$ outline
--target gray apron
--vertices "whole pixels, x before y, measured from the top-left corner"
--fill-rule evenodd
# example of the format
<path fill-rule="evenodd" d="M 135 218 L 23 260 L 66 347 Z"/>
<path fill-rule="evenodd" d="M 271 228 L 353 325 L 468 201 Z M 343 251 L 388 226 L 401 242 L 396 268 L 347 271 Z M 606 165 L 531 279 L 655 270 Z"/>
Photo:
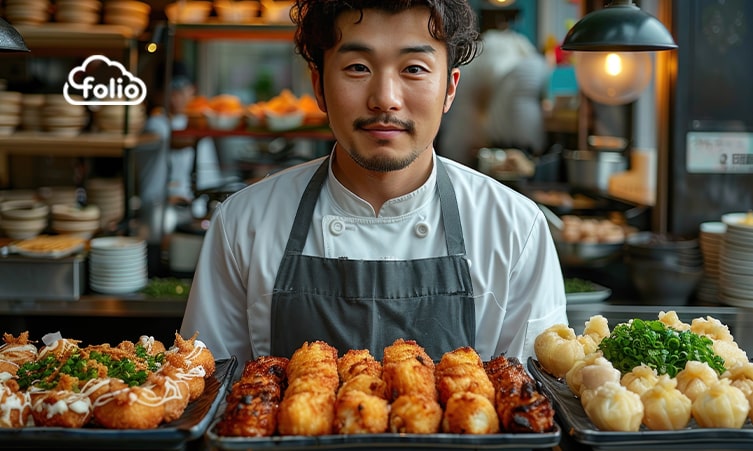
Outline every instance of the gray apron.
<path fill-rule="evenodd" d="M 271 306 L 271 355 L 290 357 L 305 341 L 322 340 L 335 347 L 341 355 L 349 349 L 369 349 L 376 359 L 381 360 L 384 348 L 398 338 L 416 340 L 434 360 L 439 360 L 444 353 L 460 347 L 475 345 L 475 310 L 469 266 L 465 256 L 465 249 L 456 197 L 445 166 L 437 159 L 437 184 L 448 251 L 448 256 L 403 261 L 393 260 L 353 260 L 346 258 L 327 258 L 302 255 L 317 200 L 328 175 L 328 158 L 326 158 L 310 181 L 301 199 L 276 279 Z"/>

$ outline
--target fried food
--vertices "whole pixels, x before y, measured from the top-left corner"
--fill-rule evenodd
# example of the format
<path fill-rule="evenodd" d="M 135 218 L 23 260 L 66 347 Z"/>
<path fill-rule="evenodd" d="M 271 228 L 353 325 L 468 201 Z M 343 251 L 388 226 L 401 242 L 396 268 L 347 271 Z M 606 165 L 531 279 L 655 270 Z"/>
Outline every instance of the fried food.
<path fill-rule="evenodd" d="M 429 399 L 436 400 L 438 396 L 436 387 L 435 372 L 435 364 L 422 347 L 412 340 L 396 339 L 391 346 L 385 347 L 384 352 L 382 377 L 387 386 L 388 399 L 392 401 L 403 395 L 409 394 L 423 396 Z"/>
<path fill-rule="evenodd" d="M 389 405 L 385 399 L 356 390 L 351 390 L 342 393 L 335 401 L 335 415 L 333 432 L 340 434 L 357 434 L 380 433 L 387 431 L 389 418 Z"/>
<path fill-rule="evenodd" d="M 382 373 L 382 364 L 374 358 L 368 349 L 355 350 L 351 349 L 340 357 L 337 364 L 339 377 L 342 383 L 346 383 L 351 379 L 357 376 L 364 374 L 376 377 L 381 377 Z"/>
<path fill-rule="evenodd" d="M 348 391 L 358 391 L 384 399 L 388 399 L 388 395 L 387 386 L 383 379 L 379 377 L 367 374 L 359 374 L 341 385 L 338 391 L 338 397 Z"/>
<path fill-rule="evenodd" d="M 31 399 L 29 393 L 21 390 L 16 380 L 10 378 L 9 374 L 0 380 L 0 428 L 19 428 L 27 426 L 32 426 L 34 423 L 31 413 Z"/>
<path fill-rule="evenodd" d="M 51 390 L 46 390 L 30 393 L 32 404 L 32 414 L 35 426 L 78 428 L 85 426 L 91 418 L 93 409 L 90 399 L 86 393 L 76 391 L 78 384 L 78 379 L 68 375 L 63 375 L 55 389 Z"/>
<path fill-rule="evenodd" d="M 499 420 L 493 402 L 486 397 L 477 393 L 467 392 L 457 392 L 450 397 L 447 401 L 442 421 L 442 431 L 446 433 L 467 434 L 491 434 L 499 432 Z"/>
<path fill-rule="evenodd" d="M 508 432 L 544 432 L 551 431 L 554 426 L 554 410 L 550 400 L 543 393 L 539 392 L 534 379 L 530 376 L 517 358 L 508 359 L 503 356 L 499 356 L 486 363 L 485 367 L 495 389 L 495 406 L 501 425 L 502 430 Z"/>
<path fill-rule="evenodd" d="M 472 347 L 462 347 L 444 354 L 436 367 L 436 381 L 440 404 L 445 406 L 450 397 L 457 393 L 469 392 L 481 395 L 494 402 L 494 387 L 486 373 L 481 358 Z"/>
<path fill-rule="evenodd" d="M 443 414 L 442 408 L 436 400 L 420 395 L 415 395 L 407 394 L 399 397 L 392 403 L 389 422 L 389 430 L 394 433 L 431 434 L 439 432 Z"/>
<path fill-rule="evenodd" d="M 190 338 L 186 340 L 178 333 L 175 334 L 175 340 L 173 345 L 164 353 L 167 355 L 174 354 L 182 358 L 186 361 L 186 365 L 175 365 L 189 369 L 201 367 L 203 369 L 205 378 L 209 377 L 215 372 L 215 360 L 213 355 L 203 342 L 197 339 L 198 331 Z"/>
<path fill-rule="evenodd" d="M 333 433 L 335 396 L 334 392 L 300 392 L 290 395 L 286 394 L 280 405 L 278 417 L 278 425 L 279 433 L 283 435 L 299 435 L 312 436 L 327 435 Z"/>
<path fill-rule="evenodd" d="M 189 383 L 181 377 L 182 370 L 166 363 L 158 372 L 151 373 L 148 377 L 146 386 L 152 389 L 157 396 L 161 397 L 164 409 L 163 422 L 169 422 L 180 418 L 191 400 L 191 395 Z"/>
<path fill-rule="evenodd" d="M 337 366 L 338 356 L 337 349 L 322 341 L 305 343 L 295 351 L 289 360 L 286 369 L 288 385 L 279 408 L 278 419 L 278 429 L 281 434 L 314 436 L 332 434 L 335 411 L 335 392 L 339 385 L 339 379 Z"/>
<path fill-rule="evenodd" d="M 392 363 L 413 359 L 417 360 L 426 366 L 430 366 L 434 371 L 434 363 L 431 357 L 426 353 L 424 348 L 419 345 L 415 340 L 396 339 L 390 346 L 385 347 L 383 354 L 383 358 L 382 362 L 383 366 Z"/>
<path fill-rule="evenodd" d="M 4 343 L 0 348 L 0 373 L 6 372 L 15 375 L 20 365 L 36 360 L 38 353 L 37 347 L 28 340 L 29 332 L 25 331 L 15 337 L 11 334 L 5 333 L 3 336 Z"/>
<path fill-rule="evenodd" d="M 108 385 L 108 389 L 93 402 L 93 416 L 97 423 L 107 428 L 118 429 L 148 429 L 155 428 L 162 422 L 165 410 L 163 398 L 151 388 L 143 386 L 129 386 L 118 379 L 110 378 Z"/>

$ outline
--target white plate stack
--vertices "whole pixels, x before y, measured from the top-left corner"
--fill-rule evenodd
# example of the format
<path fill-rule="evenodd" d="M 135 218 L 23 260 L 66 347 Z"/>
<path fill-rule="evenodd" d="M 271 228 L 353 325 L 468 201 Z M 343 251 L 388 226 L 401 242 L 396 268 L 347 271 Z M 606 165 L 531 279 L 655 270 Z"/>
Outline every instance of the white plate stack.
<path fill-rule="evenodd" d="M 697 288 L 696 295 L 701 301 L 709 303 L 718 304 L 719 300 L 719 275 L 720 255 L 721 247 L 727 227 L 723 222 L 715 221 L 700 223 L 699 240 L 700 248 L 703 256 L 704 266 L 704 275 Z"/>
<path fill-rule="evenodd" d="M 135 292 L 146 286 L 148 281 L 146 241 L 140 238 L 115 236 L 95 238 L 90 241 L 89 265 L 89 282 L 91 290 L 105 294 L 118 294 Z"/>
<path fill-rule="evenodd" d="M 722 216 L 722 222 L 726 225 L 726 229 L 720 250 L 719 273 L 720 301 L 725 304 L 740 307 L 753 307 L 753 213 L 730 213 Z"/>

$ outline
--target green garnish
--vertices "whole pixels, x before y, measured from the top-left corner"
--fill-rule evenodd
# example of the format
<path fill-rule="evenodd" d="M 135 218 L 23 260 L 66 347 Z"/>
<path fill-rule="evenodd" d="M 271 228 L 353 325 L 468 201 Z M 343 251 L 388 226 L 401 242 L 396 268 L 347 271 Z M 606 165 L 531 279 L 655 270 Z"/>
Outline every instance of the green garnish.
<path fill-rule="evenodd" d="M 141 291 L 145 295 L 149 297 L 155 297 L 176 298 L 180 299 L 187 298 L 190 290 L 190 282 L 181 279 L 168 277 L 168 278 L 151 278 L 148 283 Z"/>
<path fill-rule="evenodd" d="M 603 352 L 604 357 L 612 363 L 623 375 L 631 371 L 634 367 L 644 364 L 656 370 L 658 374 L 667 374 L 671 377 L 675 377 L 679 371 L 683 370 L 687 361 L 692 360 L 706 363 L 720 375 L 725 371 L 724 360 L 714 352 L 712 339 L 694 333 L 688 330 L 680 331 L 670 328 L 660 321 L 656 320 L 645 321 L 640 319 L 634 319 L 629 322 L 616 325 L 609 336 L 604 338 L 599 345 L 599 349 Z"/>
<path fill-rule="evenodd" d="M 583 279 L 577 278 L 567 278 L 564 280 L 565 292 L 566 294 L 575 293 L 594 292 L 595 288 L 592 282 Z"/>

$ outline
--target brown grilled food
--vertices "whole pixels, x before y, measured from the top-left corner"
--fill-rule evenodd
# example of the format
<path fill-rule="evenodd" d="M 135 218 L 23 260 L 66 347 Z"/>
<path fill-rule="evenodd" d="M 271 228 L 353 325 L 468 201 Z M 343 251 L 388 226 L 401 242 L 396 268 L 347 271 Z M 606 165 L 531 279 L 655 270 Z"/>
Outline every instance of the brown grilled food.
<path fill-rule="evenodd" d="M 233 386 L 230 393 L 227 397 L 227 406 L 222 418 L 217 424 L 216 428 L 218 435 L 251 437 L 272 436 L 277 430 L 277 417 L 286 379 L 286 369 L 289 359 L 282 357 L 263 356 L 251 361 L 247 362 L 243 370 L 241 378 Z"/>
<path fill-rule="evenodd" d="M 544 432 L 551 431 L 554 426 L 554 409 L 549 399 L 543 394 L 539 392 L 534 379 L 530 376 L 517 358 L 506 359 L 503 355 L 486 362 L 486 371 L 495 388 L 495 407 L 503 430 L 507 432 Z"/>

